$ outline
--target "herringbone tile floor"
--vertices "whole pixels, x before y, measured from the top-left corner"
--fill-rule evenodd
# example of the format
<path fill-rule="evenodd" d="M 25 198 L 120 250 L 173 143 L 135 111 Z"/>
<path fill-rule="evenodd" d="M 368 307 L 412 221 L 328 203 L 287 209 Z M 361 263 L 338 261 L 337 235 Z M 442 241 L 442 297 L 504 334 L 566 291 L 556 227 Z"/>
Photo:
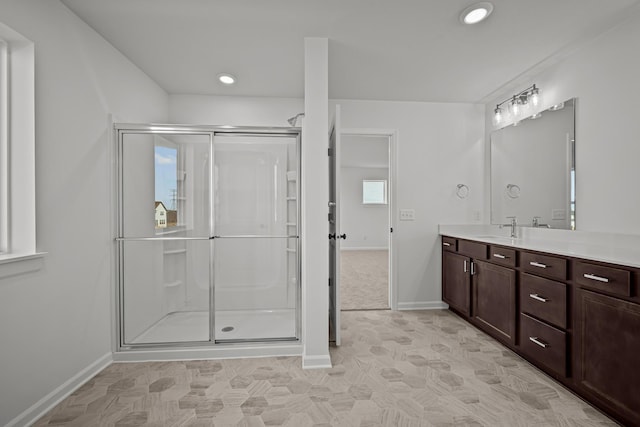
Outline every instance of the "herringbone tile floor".
<path fill-rule="evenodd" d="M 99 426 L 260 426 L 266 425 L 307 426 L 600 426 L 616 424 L 492 339 L 446 311 L 393 312 L 389 311 L 356 311 L 343 313 L 343 346 L 331 349 L 333 369 L 302 370 L 300 357 L 198 361 L 112 364 L 43 417 L 34 425 Z"/>

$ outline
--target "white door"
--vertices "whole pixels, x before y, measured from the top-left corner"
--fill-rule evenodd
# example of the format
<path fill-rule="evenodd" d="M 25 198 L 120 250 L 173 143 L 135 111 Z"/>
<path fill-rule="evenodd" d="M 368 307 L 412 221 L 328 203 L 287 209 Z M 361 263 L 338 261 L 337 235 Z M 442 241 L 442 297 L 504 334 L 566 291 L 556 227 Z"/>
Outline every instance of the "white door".
<path fill-rule="evenodd" d="M 340 234 L 340 189 L 339 185 L 340 181 L 340 106 L 336 105 L 335 115 L 329 137 L 329 250 L 329 285 L 330 333 L 330 340 L 335 342 L 336 346 L 339 346 L 341 341 L 340 334 L 340 243 L 341 239 L 346 239 L 346 234 Z"/>

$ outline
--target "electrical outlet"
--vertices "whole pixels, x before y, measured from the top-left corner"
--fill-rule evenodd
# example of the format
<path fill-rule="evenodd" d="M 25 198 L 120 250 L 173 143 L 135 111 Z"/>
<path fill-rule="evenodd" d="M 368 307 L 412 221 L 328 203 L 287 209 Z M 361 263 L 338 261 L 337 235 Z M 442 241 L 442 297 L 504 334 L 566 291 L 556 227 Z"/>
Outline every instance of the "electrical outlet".
<path fill-rule="evenodd" d="M 480 221 L 480 211 L 476 210 L 474 210 L 473 213 L 473 219 L 476 221 Z"/>
<path fill-rule="evenodd" d="M 563 209 L 553 209 L 552 212 L 552 220 L 564 220 L 566 217 L 566 211 Z"/>
<path fill-rule="evenodd" d="M 415 210 L 413 209 L 401 209 L 400 212 L 400 220 L 403 221 L 414 221 L 415 219 Z"/>

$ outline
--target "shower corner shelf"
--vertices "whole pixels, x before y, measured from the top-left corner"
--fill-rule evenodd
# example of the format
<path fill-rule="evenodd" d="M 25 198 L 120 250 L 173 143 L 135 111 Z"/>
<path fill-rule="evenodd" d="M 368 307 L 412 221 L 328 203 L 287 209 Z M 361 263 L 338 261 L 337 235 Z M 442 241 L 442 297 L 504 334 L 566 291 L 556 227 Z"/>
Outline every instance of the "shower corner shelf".
<path fill-rule="evenodd" d="M 177 287 L 183 284 L 183 282 L 179 280 L 171 282 L 168 282 L 164 283 L 164 287 L 168 288 L 172 288 Z"/>

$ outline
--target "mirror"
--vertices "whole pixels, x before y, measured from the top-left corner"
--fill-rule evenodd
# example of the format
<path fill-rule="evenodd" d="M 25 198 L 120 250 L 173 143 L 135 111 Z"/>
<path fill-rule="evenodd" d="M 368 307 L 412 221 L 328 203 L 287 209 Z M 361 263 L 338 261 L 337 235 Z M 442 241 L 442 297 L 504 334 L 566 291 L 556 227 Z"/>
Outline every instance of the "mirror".
<path fill-rule="evenodd" d="M 536 118 L 527 118 L 514 125 L 497 130 L 491 134 L 491 224 L 509 224 L 511 215 L 516 217 L 518 225 L 575 230 L 575 98 L 553 106 L 543 112 Z"/>

